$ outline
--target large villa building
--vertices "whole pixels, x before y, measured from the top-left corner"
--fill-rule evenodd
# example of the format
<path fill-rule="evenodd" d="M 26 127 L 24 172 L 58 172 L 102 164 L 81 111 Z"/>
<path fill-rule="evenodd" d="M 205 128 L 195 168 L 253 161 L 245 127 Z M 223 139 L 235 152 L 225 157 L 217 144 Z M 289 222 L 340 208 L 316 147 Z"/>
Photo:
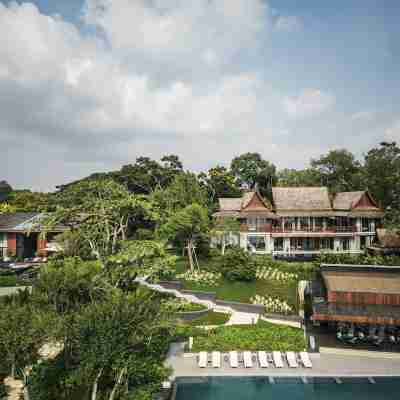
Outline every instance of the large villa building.
<path fill-rule="evenodd" d="M 219 198 L 219 211 L 214 214 L 217 219 L 234 218 L 240 221 L 240 233 L 230 235 L 230 243 L 256 253 L 267 253 L 277 256 L 298 256 L 316 255 L 322 252 L 356 254 L 361 253 L 374 242 L 377 228 L 380 227 L 384 212 L 367 191 L 343 192 L 331 196 L 326 187 L 273 187 L 272 192 L 272 204 L 261 196 L 257 191 L 247 192 L 240 198 Z"/>

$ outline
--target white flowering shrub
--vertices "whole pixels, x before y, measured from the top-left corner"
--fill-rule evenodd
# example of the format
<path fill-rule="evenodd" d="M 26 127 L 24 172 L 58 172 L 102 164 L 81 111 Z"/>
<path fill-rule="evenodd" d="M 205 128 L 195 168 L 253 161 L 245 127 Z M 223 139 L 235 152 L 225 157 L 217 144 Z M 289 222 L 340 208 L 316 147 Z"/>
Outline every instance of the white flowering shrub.
<path fill-rule="evenodd" d="M 182 279 L 186 281 L 189 281 L 194 282 L 200 284 L 212 286 L 217 286 L 222 276 L 220 273 L 216 273 L 205 271 L 188 271 L 184 273 L 177 275 L 177 279 Z"/>
<path fill-rule="evenodd" d="M 294 311 L 293 307 L 288 304 L 287 302 L 276 297 L 256 295 L 250 299 L 252 304 L 259 304 L 264 306 L 267 312 L 287 314 L 293 313 Z"/>
<path fill-rule="evenodd" d="M 260 266 L 257 268 L 256 277 L 257 279 L 270 280 L 280 281 L 285 282 L 296 280 L 298 279 L 298 274 L 290 272 L 284 272 L 274 268 L 264 266 Z"/>

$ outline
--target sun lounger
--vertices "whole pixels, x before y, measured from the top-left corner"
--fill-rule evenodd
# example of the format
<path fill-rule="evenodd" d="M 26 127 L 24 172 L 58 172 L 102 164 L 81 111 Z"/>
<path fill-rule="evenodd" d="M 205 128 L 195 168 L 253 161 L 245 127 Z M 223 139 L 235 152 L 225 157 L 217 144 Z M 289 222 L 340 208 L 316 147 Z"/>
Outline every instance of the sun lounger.
<path fill-rule="evenodd" d="M 269 364 L 268 363 L 267 355 L 265 351 L 259 351 L 258 354 L 259 363 L 261 368 L 268 368 Z"/>
<path fill-rule="evenodd" d="M 244 367 L 247 368 L 251 368 L 253 365 L 251 354 L 251 352 L 250 351 L 247 351 L 243 352 L 244 363 Z"/>
<path fill-rule="evenodd" d="M 216 351 L 212 352 L 212 366 L 215 368 L 220 368 L 221 364 L 221 355 L 219 351 Z"/>
<path fill-rule="evenodd" d="M 236 351 L 232 351 L 228 353 L 230 354 L 229 355 L 230 365 L 232 368 L 238 368 L 239 365 L 238 360 L 238 353 Z"/>
<path fill-rule="evenodd" d="M 286 352 L 286 357 L 288 364 L 290 368 L 297 368 L 299 366 L 297 360 L 296 361 L 296 356 L 294 352 Z"/>
<path fill-rule="evenodd" d="M 198 362 L 198 366 L 201 368 L 205 368 L 207 365 L 207 352 L 200 352 L 199 355 Z"/>
<path fill-rule="evenodd" d="M 312 368 L 312 363 L 310 359 L 309 354 L 306 352 L 300 352 L 299 355 L 300 355 L 300 359 L 305 368 Z"/>
<path fill-rule="evenodd" d="M 272 353 L 274 364 L 276 368 L 283 368 L 284 366 L 281 353 L 280 351 L 273 351 Z"/>

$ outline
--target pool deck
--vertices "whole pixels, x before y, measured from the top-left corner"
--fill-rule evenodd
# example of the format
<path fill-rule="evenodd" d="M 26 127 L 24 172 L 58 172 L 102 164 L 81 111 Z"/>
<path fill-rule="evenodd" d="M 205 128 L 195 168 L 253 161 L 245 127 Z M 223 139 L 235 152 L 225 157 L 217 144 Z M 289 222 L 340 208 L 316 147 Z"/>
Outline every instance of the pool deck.
<path fill-rule="evenodd" d="M 222 356 L 221 364 L 221 368 L 214 368 L 210 367 L 202 368 L 198 368 L 196 354 L 188 353 L 183 353 L 182 347 L 176 344 L 171 349 L 166 362 L 168 366 L 173 367 L 173 372 L 172 379 L 179 377 L 235 376 L 291 376 L 302 377 L 313 376 L 346 377 L 365 376 L 369 377 L 380 376 L 400 376 L 400 354 L 383 354 L 380 358 L 375 352 L 371 358 L 367 353 L 359 354 L 334 354 L 328 353 L 318 354 L 311 354 L 311 359 L 313 364 L 313 368 L 307 369 L 301 367 L 297 368 L 290 368 L 287 366 L 279 369 L 274 367 L 262 368 L 256 366 L 252 368 L 231 368 Z"/>

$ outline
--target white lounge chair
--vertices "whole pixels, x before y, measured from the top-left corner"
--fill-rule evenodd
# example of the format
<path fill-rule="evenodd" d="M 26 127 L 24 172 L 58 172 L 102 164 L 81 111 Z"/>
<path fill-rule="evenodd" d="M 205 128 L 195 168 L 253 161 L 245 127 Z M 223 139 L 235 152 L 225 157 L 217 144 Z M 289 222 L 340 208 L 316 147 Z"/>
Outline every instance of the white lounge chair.
<path fill-rule="evenodd" d="M 207 352 L 200 352 L 199 355 L 198 361 L 198 365 L 200 368 L 204 368 L 207 367 Z"/>
<path fill-rule="evenodd" d="M 219 351 L 216 351 L 212 352 L 212 366 L 215 368 L 220 368 L 221 364 L 221 355 Z"/>
<path fill-rule="evenodd" d="M 253 365 L 252 361 L 251 352 L 249 351 L 245 351 L 244 353 L 243 351 L 244 367 L 247 368 L 251 368 Z"/>
<path fill-rule="evenodd" d="M 280 351 L 273 351 L 272 353 L 274 364 L 276 368 L 283 368 L 284 366 L 281 353 Z"/>
<path fill-rule="evenodd" d="M 299 353 L 301 361 L 305 368 L 312 368 L 312 363 L 310 359 L 309 354 L 306 352 L 301 352 Z"/>
<path fill-rule="evenodd" d="M 269 366 L 269 365 L 266 352 L 264 351 L 259 351 L 258 353 L 258 357 L 259 363 L 261 368 L 268 368 Z"/>
<path fill-rule="evenodd" d="M 286 357 L 288 364 L 290 368 L 297 368 L 299 366 L 297 360 L 296 361 L 296 356 L 294 352 L 286 352 Z"/>
<path fill-rule="evenodd" d="M 238 368 L 239 365 L 238 360 L 238 353 L 236 351 L 232 351 L 230 352 L 229 353 L 230 367 L 234 368 Z"/>

